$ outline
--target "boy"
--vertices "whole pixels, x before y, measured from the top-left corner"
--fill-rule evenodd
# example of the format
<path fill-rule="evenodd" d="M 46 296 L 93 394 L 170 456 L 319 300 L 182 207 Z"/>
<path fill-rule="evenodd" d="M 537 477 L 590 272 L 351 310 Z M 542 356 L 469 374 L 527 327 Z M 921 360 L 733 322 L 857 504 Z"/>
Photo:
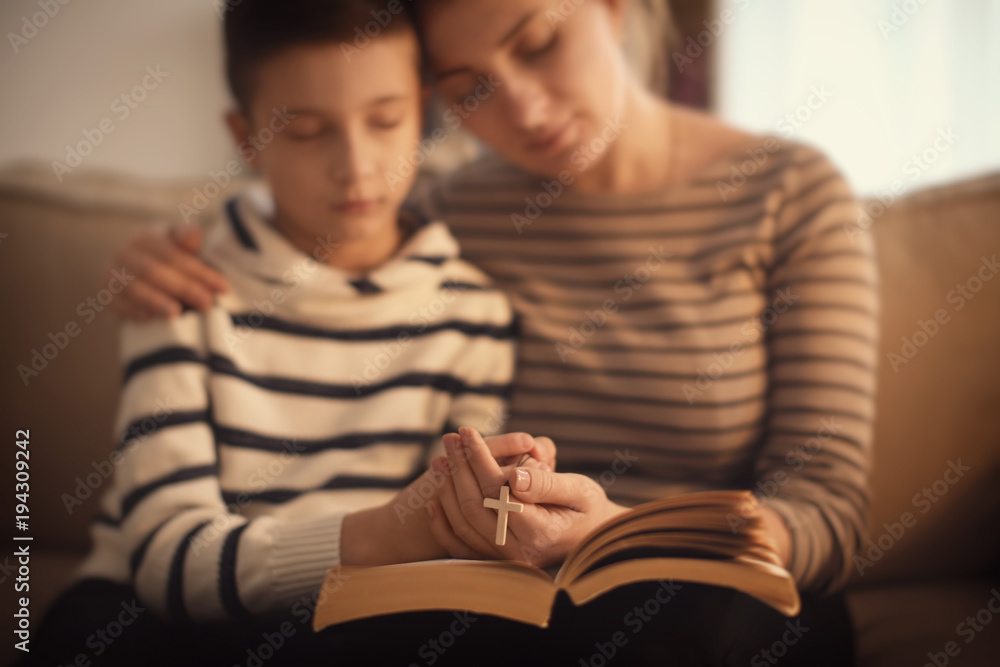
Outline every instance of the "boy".
<path fill-rule="evenodd" d="M 366 46 L 347 57 L 342 49 L 385 3 L 244 0 L 225 12 L 227 76 L 239 108 L 226 118 L 237 146 L 252 136 L 270 138 L 249 162 L 261 172 L 271 192 L 253 188 L 226 204 L 226 219 L 207 241 L 203 257 L 226 275 L 233 288 L 204 313 L 189 311 L 171 321 L 124 325 L 124 389 L 116 427 L 123 434 L 120 463 L 101 505 L 106 515 L 93 528 L 94 549 L 76 575 L 132 585 L 143 606 L 178 622 L 244 618 L 281 609 L 318 589 L 328 568 L 341 564 L 376 564 L 445 556 L 429 533 L 427 516 L 405 488 L 427 467 L 431 445 L 444 433 L 466 424 L 487 433 L 497 432 L 513 364 L 512 314 L 504 296 L 479 271 L 459 260 L 457 244 L 441 222 L 418 222 L 399 210 L 413 177 L 386 178 L 418 142 L 421 123 L 420 48 L 407 14 L 396 14 Z M 162 405 L 172 406 L 151 432 L 134 428 Z M 269 134 L 260 132 L 278 112 L 287 126 Z"/>

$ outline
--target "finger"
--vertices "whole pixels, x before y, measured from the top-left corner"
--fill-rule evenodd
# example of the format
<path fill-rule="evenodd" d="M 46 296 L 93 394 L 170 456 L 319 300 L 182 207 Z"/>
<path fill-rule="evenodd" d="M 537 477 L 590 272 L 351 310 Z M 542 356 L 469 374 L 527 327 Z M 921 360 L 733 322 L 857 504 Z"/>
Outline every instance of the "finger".
<path fill-rule="evenodd" d="M 444 514 L 443 509 L 438 503 L 431 501 L 425 505 L 429 516 L 429 524 L 432 535 L 441 547 L 454 558 L 475 559 L 483 559 L 483 555 L 474 550 L 458 538 L 454 533 Z"/>
<path fill-rule="evenodd" d="M 522 454 L 530 451 L 533 446 L 533 440 L 529 433 L 513 432 L 504 434 L 489 436 L 484 439 L 493 458 L 506 462 L 515 463 Z"/>
<path fill-rule="evenodd" d="M 513 469 L 508 477 L 513 493 L 519 501 L 537 504 L 551 504 L 564 506 L 574 510 L 583 511 L 591 504 L 590 500 L 594 495 L 588 485 L 597 485 L 592 480 L 581 475 L 566 473 L 547 472 L 536 468 L 532 469 L 523 466 Z"/>
<path fill-rule="evenodd" d="M 227 292 L 229 288 L 229 283 L 223 275 L 205 263 L 197 256 L 178 251 L 170 258 L 177 270 L 185 275 L 190 279 L 197 282 L 209 290 L 215 292 Z"/>
<path fill-rule="evenodd" d="M 197 254 L 202 244 L 203 233 L 199 227 L 188 225 L 170 227 L 170 237 L 173 241 L 173 246 L 158 247 L 154 252 L 161 252 L 160 258 L 170 263 L 179 271 L 213 291 L 220 292 L 228 291 L 229 285 L 225 277 L 220 273 L 203 262 Z"/>
<path fill-rule="evenodd" d="M 556 467 L 556 447 L 551 438 L 543 436 L 533 438 L 533 447 L 530 453 L 533 458 L 548 465 L 554 471 Z"/>
<path fill-rule="evenodd" d="M 446 478 L 438 490 L 438 500 L 452 531 L 458 539 L 475 551 L 493 558 L 499 557 L 499 553 L 493 543 L 493 535 L 495 535 L 495 518 L 489 540 L 485 537 L 483 532 L 473 527 L 468 518 L 462 510 L 451 473 L 453 469 L 445 459 L 436 458 L 430 461 L 435 470 L 445 474 Z"/>
<path fill-rule="evenodd" d="M 160 291 L 191 306 L 200 310 L 206 310 L 211 307 L 214 298 L 212 292 L 199 282 L 178 269 L 173 259 L 150 255 L 143 271 L 143 278 Z"/>
<path fill-rule="evenodd" d="M 182 312 L 182 305 L 177 301 L 142 279 L 137 279 L 130 282 L 128 288 L 130 297 L 134 303 L 154 316 L 170 318 L 177 316 Z"/>
<path fill-rule="evenodd" d="M 458 430 L 461 441 L 461 447 L 459 451 L 465 455 L 456 457 L 456 464 L 461 464 L 456 475 L 456 489 L 461 497 L 475 494 L 480 497 L 498 497 L 499 489 L 507 479 L 483 438 L 475 429 L 468 427 L 463 427 Z M 473 492 L 470 478 L 465 473 L 466 468 L 471 471 L 476 487 Z"/>
<path fill-rule="evenodd" d="M 484 497 L 499 498 L 499 487 L 506 475 L 496 467 L 499 476 L 493 493 L 484 492 L 469 462 L 470 452 L 464 445 L 460 437 L 449 433 L 443 439 L 451 472 L 451 480 L 455 492 L 457 509 L 465 518 L 466 523 L 491 544 L 495 543 L 496 527 L 496 511 L 483 506 Z M 452 522 L 453 528 L 460 537 L 468 541 L 463 533 L 464 527 Z M 485 450 L 485 444 L 472 443 L 472 448 L 481 447 Z M 493 467 L 497 465 L 486 453 L 485 457 Z M 479 457 L 485 456 L 480 452 Z"/>
<path fill-rule="evenodd" d="M 201 228 L 197 226 L 185 223 L 171 225 L 168 229 L 168 236 L 172 242 L 185 251 L 192 254 L 196 253 L 200 250 L 203 240 L 203 234 Z"/>

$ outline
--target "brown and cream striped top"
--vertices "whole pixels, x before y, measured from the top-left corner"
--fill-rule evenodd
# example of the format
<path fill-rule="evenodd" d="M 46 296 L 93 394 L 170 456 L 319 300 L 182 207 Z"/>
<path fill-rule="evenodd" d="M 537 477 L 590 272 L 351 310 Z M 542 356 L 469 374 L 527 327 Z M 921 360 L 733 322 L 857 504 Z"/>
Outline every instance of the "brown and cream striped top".
<path fill-rule="evenodd" d="M 748 487 L 786 520 L 793 538 L 791 570 L 803 590 L 830 591 L 844 583 L 866 526 L 877 351 L 877 277 L 870 235 L 849 234 L 858 207 L 848 185 L 828 159 L 810 147 L 758 136 L 680 185 L 642 196 L 603 195 L 577 192 L 556 180 L 538 179 L 491 157 L 460 170 L 433 189 L 424 203 L 451 226 L 467 259 L 482 268 L 507 291 L 520 318 L 518 362 L 508 430 L 551 436 L 557 445 L 559 470 L 589 473 L 619 502 L 634 504 L 650 498 L 703 488 Z"/>

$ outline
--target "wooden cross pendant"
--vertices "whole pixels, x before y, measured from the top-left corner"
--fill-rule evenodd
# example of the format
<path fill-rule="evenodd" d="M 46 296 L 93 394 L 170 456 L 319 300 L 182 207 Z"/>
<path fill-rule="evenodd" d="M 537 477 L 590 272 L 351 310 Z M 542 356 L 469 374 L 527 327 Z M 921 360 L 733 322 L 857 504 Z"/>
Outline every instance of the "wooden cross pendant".
<path fill-rule="evenodd" d="M 509 500 L 510 486 L 502 486 L 500 490 L 500 499 L 484 498 L 483 503 L 484 507 L 495 509 L 498 511 L 498 517 L 495 541 L 496 545 L 505 545 L 508 519 L 508 512 L 523 512 L 523 504 L 515 502 Z"/>

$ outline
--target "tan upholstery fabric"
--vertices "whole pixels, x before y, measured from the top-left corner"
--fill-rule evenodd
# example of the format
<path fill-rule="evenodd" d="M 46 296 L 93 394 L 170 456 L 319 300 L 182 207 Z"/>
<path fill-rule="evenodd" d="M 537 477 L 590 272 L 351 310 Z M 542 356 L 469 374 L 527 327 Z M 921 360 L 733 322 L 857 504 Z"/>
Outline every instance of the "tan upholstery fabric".
<path fill-rule="evenodd" d="M 864 584 L 916 577 L 973 574 L 1000 554 L 1000 493 L 996 492 L 1000 481 L 1000 344 L 1000 274 L 983 283 L 979 292 L 960 309 L 948 300 L 950 291 L 976 277 L 984 257 L 1000 259 L 1000 174 L 986 179 L 923 192 L 893 206 L 874 227 L 881 275 L 882 319 L 875 444 L 874 507 L 871 535 L 877 541 L 887 523 L 899 522 L 903 512 L 913 513 L 915 524 L 860 578 Z M 942 308 L 949 318 L 913 357 L 894 372 L 887 357 L 890 352 L 902 355 L 903 337 L 910 338 Z M 954 485 L 938 484 L 937 491 L 948 490 L 937 502 L 913 499 L 927 487 L 937 499 L 933 486 L 958 461 L 971 468 Z"/>

